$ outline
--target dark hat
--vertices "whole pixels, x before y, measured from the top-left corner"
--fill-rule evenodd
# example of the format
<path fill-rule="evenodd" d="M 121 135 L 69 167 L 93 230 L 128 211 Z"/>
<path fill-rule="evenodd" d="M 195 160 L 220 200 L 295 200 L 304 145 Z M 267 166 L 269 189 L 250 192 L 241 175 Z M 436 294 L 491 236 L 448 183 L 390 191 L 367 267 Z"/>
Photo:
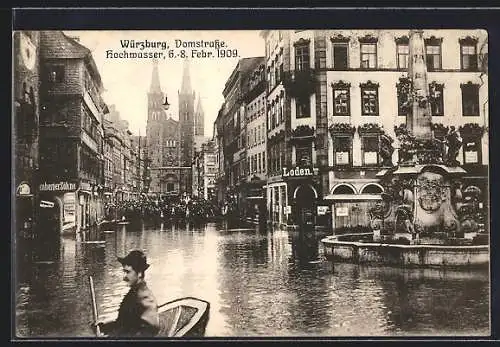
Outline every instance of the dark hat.
<path fill-rule="evenodd" d="M 140 271 L 144 271 L 149 268 L 150 264 L 147 264 L 146 257 L 142 251 L 138 250 L 133 250 L 125 257 L 118 257 L 118 261 L 123 265 L 127 265 L 131 266 L 134 270 L 140 272 Z"/>

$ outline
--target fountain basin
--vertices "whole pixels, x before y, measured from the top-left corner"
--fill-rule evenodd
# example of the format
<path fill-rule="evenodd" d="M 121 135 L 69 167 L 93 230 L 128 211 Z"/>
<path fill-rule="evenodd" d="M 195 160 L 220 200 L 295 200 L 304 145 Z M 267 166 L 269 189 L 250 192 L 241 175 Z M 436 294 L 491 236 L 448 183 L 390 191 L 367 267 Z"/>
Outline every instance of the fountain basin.
<path fill-rule="evenodd" d="M 420 244 L 411 245 L 397 244 L 391 244 L 376 242 L 363 242 L 355 240 L 357 238 L 360 240 L 368 237 L 374 233 L 365 233 L 361 234 L 346 234 L 329 236 L 321 240 L 324 248 L 324 253 L 327 258 L 336 261 L 364 264 L 368 263 L 408 267 L 488 267 L 490 255 L 489 249 L 489 245 L 471 245 L 463 246 Z M 352 239 L 347 241 L 344 239 Z"/>

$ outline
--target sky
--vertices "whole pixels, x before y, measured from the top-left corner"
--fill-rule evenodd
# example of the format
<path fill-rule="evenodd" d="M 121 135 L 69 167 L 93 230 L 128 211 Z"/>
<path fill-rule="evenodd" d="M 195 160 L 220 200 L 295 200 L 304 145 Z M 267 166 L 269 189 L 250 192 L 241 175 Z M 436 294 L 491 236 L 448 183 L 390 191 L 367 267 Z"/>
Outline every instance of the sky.
<path fill-rule="evenodd" d="M 176 40 L 190 41 L 199 40 L 211 41 L 215 40 L 224 41 L 229 49 L 237 49 L 239 57 L 219 58 L 190 58 L 191 85 L 197 96 L 201 96 L 202 105 L 205 115 L 205 136 L 211 137 L 213 133 L 213 124 L 224 99 L 222 93 L 225 84 L 240 58 L 265 56 L 265 45 L 259 31 L 186 31 L 64 31 L 68 36 L 79 37 L 79 42 L 91 50 L 105 89 L 103 98 L 108 105 L 114 104 L 122 119 L 128 121 L 130 130 L 136 135 L 145 135 L 147 115 L 147 94 L 151 82 L 153 59 L 136 59 L 110 58 L 106 57 L 106 51 L 111 49 L 115 53 L 126 51 L 131 52 L 163 52 L 167 55 L 168 50 L 163 50 L 159 48 L 131 49 L 122 48 L 121 40 L 149 41 L 164 41 L 169 45 L 169 49 L 174 49 L 176 56 L 182 48 L 175 48 Z M 173 119 L 178 119 L 178 91 L 181 87 L 183 64 L 184 59 L 180 57 L 167 58 L 158 60 L 161 90 L 168 95 L 168 100 L 171 105 L 167 112 Z M 216 53 L 215 48 L 205 48 L 206 52 Z M 192 50 L 199 48 L 186 48 L 186 53 L 190 55 Z"/>

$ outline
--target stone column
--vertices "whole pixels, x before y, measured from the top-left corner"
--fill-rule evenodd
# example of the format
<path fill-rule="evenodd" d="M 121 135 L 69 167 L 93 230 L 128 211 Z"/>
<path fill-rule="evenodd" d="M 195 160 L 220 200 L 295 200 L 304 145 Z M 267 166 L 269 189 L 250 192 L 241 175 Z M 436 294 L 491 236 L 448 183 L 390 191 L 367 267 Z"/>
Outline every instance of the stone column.
<path fill-rule="evenodd" d="M 409 55 L 408 76 L 412 82 L 411 94 L 412 104 L 406 118 L 407 129 L 417 139 L 432 139 L 432 134 L 431 123 L 432 119 L 430 107 L 428 100 L 429 93 L 427 79 L 427 70 L 425 56 L 425 47 L 422 30 L 411 30 L 409 41 Z"/>

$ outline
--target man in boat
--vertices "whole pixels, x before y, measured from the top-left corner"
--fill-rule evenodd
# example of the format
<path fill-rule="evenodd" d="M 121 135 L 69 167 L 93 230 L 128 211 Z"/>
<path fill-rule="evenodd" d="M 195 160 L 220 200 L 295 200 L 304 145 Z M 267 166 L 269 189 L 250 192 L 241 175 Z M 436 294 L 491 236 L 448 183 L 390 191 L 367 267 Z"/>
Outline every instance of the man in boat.
<path fill-rule="evenodd" d="M 145 279 L 145 272 L 150 266 L 147 262 L 146 257 L 142 251 L 137 250 L 133 250 L 125 257 L 117 259 L 123 266 L 124 277 L 123 280 L 130 286 L 130 290 L 124 297 L 120 306 L 117 319 L 109 322 L 99 322 L 98 324 L 103 334 L 107 336 L 120 337 L 151 337 L 156 335 L 160 328 L 157 302 L 153 294 L 146 284 Z"/>

